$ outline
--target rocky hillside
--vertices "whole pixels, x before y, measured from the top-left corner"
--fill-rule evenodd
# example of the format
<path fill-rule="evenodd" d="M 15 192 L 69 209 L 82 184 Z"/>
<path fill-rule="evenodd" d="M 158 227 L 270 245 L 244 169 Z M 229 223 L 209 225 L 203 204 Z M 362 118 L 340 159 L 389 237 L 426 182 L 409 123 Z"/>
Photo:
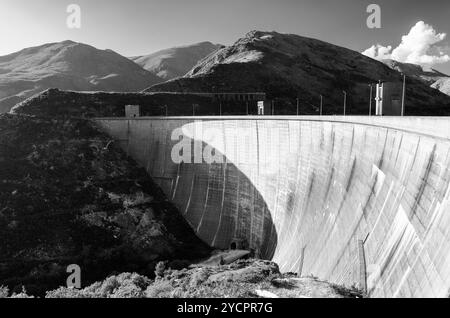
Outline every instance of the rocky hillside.
<path fill-rule="evenodd" d="M 445 94 L 450 96 L 450 78 L 448 77 L 446 78 L 441 78 L 439 79 L 434 83 L 430 86 L 432 87 L 439 90 Z"/>
<path fill-rule="evenodd" d="M 202 59 L 221 48 L 221 45 L 217 45 L 210 42 L 202 42 L 196 44 L 166 49 L 147 55 L 135 57 L 131 58 L 134 62 L 150 72 L 163 79 L 168 80 L 183 76 L 188 72 Z"/>
<path fill-rule="evenodd" d="M 99 50 L 91 46 L 70 41 L 59 42 L 26 49 L 9 55 L 0 57 L 0 113 L 8 112 L 13 105 L 35 94 L 48 88 L 56 88 L 81 91 L 120 91 L 124 92 L 139 91 L 149 86 L 164 81 L 158 77 L 143 69 L 128 59 L 110 50 Z"/>
<path fill-rule="evenodd" d="M 193 266 L 179 270 L 171 268 L 169 264 L 161 262 L 157 267 L 154 280 L 138 274 L 124 273 L 108 277 L 107 279 L 80 290 L 69 289 L 64 287 L 46 293 L 46 298 L 361 298 L 365 295 L 355 288 L 347 288 L 321 281 L 313 277 L 305 277 L 299 278 L 294 274 L 281 274 L 276 264 L 268 261 L 254 260 L 241 260 L 228 265 L 214 266 Z M 0 288 L 0 298 L 11 296 L 9 290 Z M 16 298 L 23 298 L 28 297 L 25 293 L 11 295 Z"/>
<path fill-rule="evenodd" d="M 391 68 L 399 72 L 403 73 L 409 77 L 417 79 L 422 81 L 433 88 L 440 90 L 443 93 L 450 96 L 450 76 L 433 69 L 429 70 L 425 70 L 422 66 L 414 64 L 398 62 L 394 60 L 383 60 L 383 64 L 384 63 Z"/>
<path fill-rule="evenodd" d="M 290 34 L 282 34 L 275 32 L 252 31 L 231 46 L 223 48 L 203 60 L 184 77 L 153 86 L 146 91 L 150 92 L 163 91 L 239 92 L 252 91 L 266 91 L 269 98 L 277 98 L 278 110 L 291 114 L 295 109 L 295 98 L 301 99 L 302 113 L 317 114 L 321 94 L 324 98 L 325 113 L 334 114 L 342 113 L 343 91 L 347 91 L 348 101 L 348 114 L 366 114 L 368 110 L 370 92 L 368 84 L 383 81 L 401 81 L 401 74 L 385 65 L 354 51 L 317 40 Z M 450 114 L 450 97 L 432 88 L 415 78 L 408 78 L 407 97 L 407 115 L 439 115 Z"/>
<path fill-rule="evenodd" d="M 186 222 L 142 169 L 122 152 L 109 138 L 95 128 L 89 120 L 43 118 L 4 114 L 0 118 L 0 285 L 8 286 L 11 291 L 20 291 L 23 285 L 30 293 L 38 295 L 65 284 L 67 276 L 66 267 L 71 264 L 77 264 L 81 266 L 84 287 L 115 272 L 134 271 L 151 276 L 158 261 L 180 259 L 183 264 L 207 254 L 209 250 L 194 234 Z"/>

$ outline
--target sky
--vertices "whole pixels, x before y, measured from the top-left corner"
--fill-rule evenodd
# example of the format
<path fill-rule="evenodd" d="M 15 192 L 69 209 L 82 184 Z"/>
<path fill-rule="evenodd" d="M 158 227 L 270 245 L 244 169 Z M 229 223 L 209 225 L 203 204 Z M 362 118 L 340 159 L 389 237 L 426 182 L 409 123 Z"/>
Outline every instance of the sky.
<path fill-rule="evenodd" d="M 275 31 L 311 37 L 359 51 L 375 58 L 382 56 L 401 58 L 405 61 L 429 62 L 436 69 L 450 74 L 450 62 L 444 57 L 450 54 L 450 32 L 450 0 L 247 0 L 57 0 L 0 0 L 0 57 L 24 48 L 68 39 L 92 45 L 101 49 L 111 49 L 125 56 L 133 56 L 147 54 L 170 47 L 206 41 L 229 45 L 252 30 Z M 366 22 L 369 15 L 366 10 L 370 3 L 378 4 L 381 9 L 381 29 L 368 29 Z M 81 29 L 68 29 L 66 21 L 69 15 L 66 11 L 69 4 L 77 4 L 81 9 Z M 402 37 L 409 34 L 406 40 L 402 44 Z"/>

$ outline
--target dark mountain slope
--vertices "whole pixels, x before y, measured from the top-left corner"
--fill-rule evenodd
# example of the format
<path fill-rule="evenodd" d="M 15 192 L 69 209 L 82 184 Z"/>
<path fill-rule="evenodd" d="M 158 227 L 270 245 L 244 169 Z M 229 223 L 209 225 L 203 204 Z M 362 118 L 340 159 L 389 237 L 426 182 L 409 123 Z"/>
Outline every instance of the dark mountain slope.
<path fill-rule="evenodd" d="M 280 112 L 293 113 L 296 97 L 300 99 L 303 113 L 317 114 L 320 95 L 324 95 L 325 113 L 342 113 L 343 91 L 348 93 L 348 112 L 352 114 L 366 114 L 368 110 L 370 92 L 368 84 L 380 81 L 401 81 L 402 77 L 400 73 L 379 62 L 354 51 L 317 40 L 290 34 L 271 32 L 252 31 L 233 45 L 222 49 L 204 59 L 184 77 L 150 87 L 147 92 L 167 91 L 222 92 L 234 92 L 265 91 L 269 98 L 279 98 L 276 104 Z M 407 115 L 441 115 L 450 113 L 450 97 L 432 88 L 415 78 L 408 78 Z"/>

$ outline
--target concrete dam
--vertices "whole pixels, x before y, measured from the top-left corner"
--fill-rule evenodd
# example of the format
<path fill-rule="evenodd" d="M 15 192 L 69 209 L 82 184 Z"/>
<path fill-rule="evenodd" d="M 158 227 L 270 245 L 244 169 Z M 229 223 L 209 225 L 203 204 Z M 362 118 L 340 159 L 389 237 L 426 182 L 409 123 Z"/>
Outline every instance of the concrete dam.
<path fill-rule="evenodd" d="M 282 271 L 311 275 L 335 283 L 363 288 L 371 297 L 448 297 L 450 285 L 450 118 L 390 117 L 246 117 L 99 118 L 95 121 L 150 174 L 180 211 L 200 238 L 211 246 L 222 249 L 243 245 L 261 257 L 278 263 Z"/>

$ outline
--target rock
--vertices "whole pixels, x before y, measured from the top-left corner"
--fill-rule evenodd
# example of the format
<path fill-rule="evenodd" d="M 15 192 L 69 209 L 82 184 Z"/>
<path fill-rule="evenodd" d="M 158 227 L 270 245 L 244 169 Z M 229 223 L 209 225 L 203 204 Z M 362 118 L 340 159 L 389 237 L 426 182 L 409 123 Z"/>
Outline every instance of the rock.
<path fill-rule="evenodd" d="M 155 237 L 162 236 L 164 232 L 164 229 L 162 225 L 158 223 L 153 223 L 151 227 L 148 232 L 148 235 L 151 237 Z"/>
<path fill-rule="evenodd" d="M 105 220 L 107 216 L 107 213 L 105 212 L 94 212 L 92 213 L 84 214 L 81 218 L 89 224 L 91 225 L 100 227 L 103 226 Z"/>
<path fill-rule="evenodd" d="M 279 274 L 279 270 L 277 264 L 270 262 L 257 260 L 250 263 L 245 262 L 243 268 L 236 269 L 232 269 L 215 274 L 210 276 L 208 280 L 211 282 L 237 282 L 235 281 L 244 282 L 255 283 L 260 281 L 270 275 L 275 274 Z M 246 265 L 251 264 L 248 266 Z"/>
<path fill-rule="evenodd" d="M 144 227 L 148 226 L 153 222 L 151 221 L 155 218 L 154 213 L 152 208 L 148 208 L 142 216 L 141 220 L 140 221 L 139 226 Z"/>
<path fill-rule="evenodd" d="M 256 295 L 257 295 L 262 298 L 278 298 L 280 297 L 275 294 L 268 291 L 262 290 L 255 290 Z"/>
<path fill-rule="evenodd" d="M 117 224 L 121 229 L 126 231 L 129 232 L 134 231 L 135 227 L 135 224 L 133 216 L 125 212 L 117 215 L 113 217 L 113 222 L 117 223 Z"/>

